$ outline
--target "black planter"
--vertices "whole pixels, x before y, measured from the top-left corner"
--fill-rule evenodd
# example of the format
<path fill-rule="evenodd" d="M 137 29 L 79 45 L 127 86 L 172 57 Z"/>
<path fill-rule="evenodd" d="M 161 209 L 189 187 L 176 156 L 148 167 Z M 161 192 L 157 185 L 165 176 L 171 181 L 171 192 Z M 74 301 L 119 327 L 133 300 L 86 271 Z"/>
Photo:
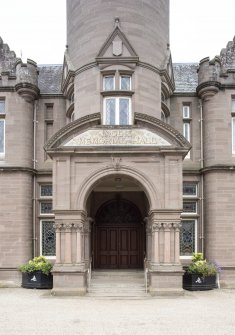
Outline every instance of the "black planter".
<path fill-rule="evenodd" d="M 34 271 L 36 272 L 26 273 L 22 273 L 22 287 L 25 288 L 34 288 L 45 289 L 49 289 L 53 288 L 53 278 L 51 273 L 48 275 L 46 275 L 40 271 Z"/>
<path fill-rule="evenodd" d="M 206 277 L 202 277 L 201 275 L 185 273 L 183 276 L 183 288 L 187 290 L 194 291 L 198 291 L 211 290 L 215 288 L 217 288 L 216 279 L 216 275 Z"/>

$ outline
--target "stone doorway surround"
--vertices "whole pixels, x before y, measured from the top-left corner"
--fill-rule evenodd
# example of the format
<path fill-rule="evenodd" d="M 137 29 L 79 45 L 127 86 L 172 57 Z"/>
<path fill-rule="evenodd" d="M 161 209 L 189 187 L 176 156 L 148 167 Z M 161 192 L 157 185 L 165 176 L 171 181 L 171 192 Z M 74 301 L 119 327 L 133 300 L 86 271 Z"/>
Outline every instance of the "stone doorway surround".
<path fill-rule="evenodd" d="M 53 201 L 55 216 L 56 238 L 56 262 L 53 269 L 54 281 L 53 294 L 65 294 L 82 295 L 86 293 L 89 268 L 90 252 L 90 235 L 92 219 L 89 215 L 90 211 L 89 196 L 94 188 L 108 176 L 117 176 L 131 178 L 145 194 L 149 205 L 149 211 L 145 220 L 146 228 L 146 263 L 148 267 L 149 281 L 149 290 L 152 295 L 170 293 L 182 293 L 182 267 L 179 260 L 179 235 L 182 207 L 182 162 L 189 149 L 190 145 L 181 134 L 168 125 L 155 118 L 140 114 L 135 114 L 136 126 L 122 127 L 116 127 L 100 126 L 100 114 L 93 114 L 75 121 L 67 125 L 52 137 L 45 147 L 47 152 L 53 160 Z"/>

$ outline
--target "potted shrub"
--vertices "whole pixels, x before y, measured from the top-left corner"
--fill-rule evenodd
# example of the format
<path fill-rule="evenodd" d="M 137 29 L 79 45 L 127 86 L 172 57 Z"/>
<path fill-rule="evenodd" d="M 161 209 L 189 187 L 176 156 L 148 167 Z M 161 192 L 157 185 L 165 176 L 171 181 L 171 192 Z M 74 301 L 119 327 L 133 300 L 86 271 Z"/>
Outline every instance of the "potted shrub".
<path fill-rule="evenodd" d="M 44 256 L 40 256 L 34 258 L 27 263 L 23 265 L 20 266 L 19 269 L 22 273 L 22 287 L 27 288 L 38 288 L 49 289 L 53 287 L 53 278 L 51 272 L 51 270 L 53 266 Z"/>
<path fill-rule="evenodd" d="M 184 289 L 193 291 L 198 290 L 210 290 L 218 287 L 216 281 L 219 270 L 218 266 L 216 264 L 207 262 L 207 260 L 203 258 L 203 254 L 201 253 L 194 253 L 193 255 L 192 262 L 186 269 L 186 270 L 183 276 L 183 287 Z"/>

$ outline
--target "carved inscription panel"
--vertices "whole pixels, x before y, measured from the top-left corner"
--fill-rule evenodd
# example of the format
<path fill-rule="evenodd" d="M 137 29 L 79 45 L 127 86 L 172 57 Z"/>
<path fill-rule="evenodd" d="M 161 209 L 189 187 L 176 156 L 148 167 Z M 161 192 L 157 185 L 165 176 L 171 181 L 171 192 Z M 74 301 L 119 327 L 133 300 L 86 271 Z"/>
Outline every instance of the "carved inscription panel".
<path fill-rule="evenodd" d="M 171 144 L 163 138 L 156 134 L 148 130 L 144 129 L 91 129 L 74 137 L 64 144 L 65 147 L 84 146 L 146 146 L 170 146 Z"/>

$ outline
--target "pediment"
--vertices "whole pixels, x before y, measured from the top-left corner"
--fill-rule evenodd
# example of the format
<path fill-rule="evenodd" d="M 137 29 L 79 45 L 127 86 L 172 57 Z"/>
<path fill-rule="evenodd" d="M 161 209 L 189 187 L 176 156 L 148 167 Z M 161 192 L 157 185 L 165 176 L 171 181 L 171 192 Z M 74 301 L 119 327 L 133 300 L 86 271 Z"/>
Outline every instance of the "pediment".
<path fill-rule="evenodd" d="M 136 61 L 138 60 L 138 56 L 136 52 L 131 44 L 125 35 L 118 26 L 117 26 L 110 35 L 104 43 L 101 48 L 96 58 L 98 62 L 103 60 L 103 59 L 107 60 L 108 59 L 126 58 L 128 60 L 134 59 Z"/>
<path fill-rule="evenodd" d="M 108 126 L 100 125 L 100 114 L 96 113 L 82 118 L 70 123 L 64 127 L 53 136 L 44 147 L 48 154 L 59 153 L 93 152 L 113 152 L 117 151 L 128 152 L 145 152 L 149 151 L 160 152 L 181 152 L 184 157 L 191 147 L 189 143 L 180 133 L 169 125 L 156 118 L 148 116 L 144 114 L 135 113 L 135 125 L 131 126 Z"/>
<path fill-rule="evenodd" d="M 91 147 L 114 146 L 123 147 L 127 146 L 131 147 L 142 146 L 160 147 L 164 146 L 169 146 L 171 145 L 167 140 L 155 133 L 149 130 L 143 128 L 137 127 L 120 128 L 116 129 L 110 128 L 106 126 L 100 126 L 87 130 L 75 136 L 67 141 L 68 142 L 63 143 L 63 147 Z"/>

